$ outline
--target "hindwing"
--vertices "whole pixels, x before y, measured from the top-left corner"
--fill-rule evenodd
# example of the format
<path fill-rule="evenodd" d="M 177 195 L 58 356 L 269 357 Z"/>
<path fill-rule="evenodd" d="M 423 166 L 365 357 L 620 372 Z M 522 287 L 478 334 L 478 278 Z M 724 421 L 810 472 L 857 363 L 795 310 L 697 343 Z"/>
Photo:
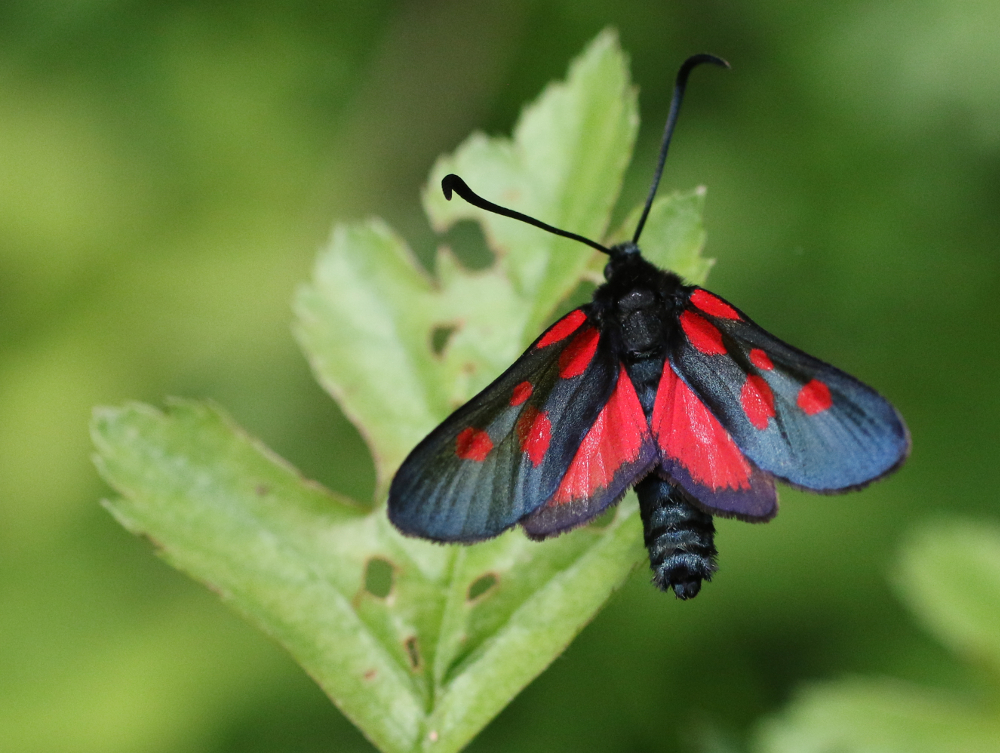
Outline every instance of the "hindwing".
<path fill-rule="evenodd" d="M 658 454 L 634 386 L 624 366 L 618 365 L 619 373 L 614 390 L 583 439 L 557 490 L 547 502 L 521 521 L 526 534 L 534 540 L 558 534 L 585 523 L 621 499 L 627 489 L 645 476 L 658 462 Z"/>
<path fill-rule="evenodd" d="M 656 395 L 651 421 L 652 431 L 660 451 L 659 473 L 680 485 L 702 507 L 714 514 L 754 521 L 766 521 L 777 513 L 777 497 L 773 480 L 746 457 L 714 414 L 677 374 L 668 359 L 664 364 Z"/>

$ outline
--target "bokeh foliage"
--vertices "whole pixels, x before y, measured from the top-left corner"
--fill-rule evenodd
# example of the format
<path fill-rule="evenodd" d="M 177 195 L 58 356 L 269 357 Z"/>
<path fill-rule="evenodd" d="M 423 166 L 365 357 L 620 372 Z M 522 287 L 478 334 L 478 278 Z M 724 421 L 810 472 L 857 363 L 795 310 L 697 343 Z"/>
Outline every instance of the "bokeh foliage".
<path fill-rule="evenodd" d="M 478 738 L 472 749 L 604 747 L 610 750 L 690 748 L 696 739 L 740 740 L 755 719 L 782 706 L 802 680 L 879 673 L 943 689 L 985 684 L 912 623 L 883 581 L 905 531 L 931 514 L 959 512 L 995 520 L 998 298 L 1000 49 L 995 36 L 1000 9 L 989 3 L 930 1 L 822 5 L 770 3 L 550 2 L 472 3 L 163 3 L 94 1 L 71 4 L 11 2 L 0 8 L 0 616 L 0 735 L 6 748 L 30 751 L 371 749 L 288 658 L 123 533 L 93 501 L 107 492 L 90 466 L 86 426 L 91 406 L 175 394 L 216 399 L 282 455 L 338 492 L 362 498 L 373 490 L 374 472 L 360 439 L 313 381 L 288 332 L 290 298 L 336 218 L 383 215 L 427 262 L 437 241 L 423 217 L 416 195 L 437 155 L 451 150 L 472 128 L 508 132 L 519 110 L 607 23 L 618 27 L 642 90 L 643 128 L 617 211 L 619 219 L 643 195 L 676 64 L 689 53 L 707 49 L 732 60 L 732 75 L 705 77 L 691 91 L 665 180 L 667 190 L 707 184 L 708 254 L 719 259 L 711 285 L 778 335 L 871 381 L 900 407 L 914 433 L 915 453 L 902 474 L 861 494 L 826 499 L 785 492 L 780 517 L 764 527 L 722 523 L 723 572 L 693 604 L 679 605 L 654 593 L 640 572 L 572 647 Z M 461 224 L 445 237 L 456 248 L 482 243 Z"/>
<path fill-rule="evenodd" d="M 909 536 L 895 569 L 894 581 L 898 594 L 933 635 L 964 661 L 980 671 L 985 687 L 953 689 L 926 687 L 890 678 L 852 678 L 813 684 L 799 691 L 787 710 L 761 724 L 756 740 L 760 753 L 820 753 L 880 751 L 905 751 L 909 753 L 960 753 L 966 751 L 994 751 L 1000 748 L 1000 583 L 1000 530 L 994 525 L 938 518 L 919 527 Z"/>

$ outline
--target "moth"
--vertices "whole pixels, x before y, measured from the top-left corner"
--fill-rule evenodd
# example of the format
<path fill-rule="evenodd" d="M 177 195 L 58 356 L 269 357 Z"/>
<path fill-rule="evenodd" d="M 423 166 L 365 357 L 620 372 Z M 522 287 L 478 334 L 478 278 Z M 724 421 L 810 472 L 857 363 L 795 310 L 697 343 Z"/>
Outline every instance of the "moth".
<path fill-rule="evenodd" d="M 678 72 L 655 175 L 632 241 L 609 247 L 482 199 L 454 174 L 441 182 L 447 199 L 455 193 L 473 205 L 584 243 L 608 255 L 603 284 L 594 291 L 593 300 L 558 319 L 499 377 L 430 433 L 408 456 L 391 482 L 387 508 L 390 520 L 402 533 L 441 542 L 471 543 L 489 539 L 519 523 L 529 538 L 541 540 L 581 526 L 620 500 L 631 486 L 637 493 L 654 584 L 684 600 L 694 597 L 717 570 L 713 515 L 763 523 L 777 514 L 776 480 L 811 492 L 834 493 L 858 489 L 898 469 L 909 453 L 910 437 L 902 418 L 888 401 L 857 379 L 775 337 L 726 300 L 644 260 L 637 244 L 657 190 L 689 74 L 703 62 L 729 67 L 723 59 L 701 53 L 686 60 Z"/>

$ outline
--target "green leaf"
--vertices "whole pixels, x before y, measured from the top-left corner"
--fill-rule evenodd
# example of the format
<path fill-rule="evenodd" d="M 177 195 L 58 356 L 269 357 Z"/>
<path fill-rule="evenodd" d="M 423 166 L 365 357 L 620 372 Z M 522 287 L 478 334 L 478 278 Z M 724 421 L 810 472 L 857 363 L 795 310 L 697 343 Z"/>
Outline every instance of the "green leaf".
<path fill-rule="evenodd" d="M 922 527 L 912 535 L 903 552 L 894 580 L 899 593 L 914 612 L 940 641 L 966 658 L 978 663 L 985 662 L 1000 678 L 1000 530 L 993 526 L 968 522 L 936 522 Z"/>
<path fill-rule="evenodd" d="M 615 33 L 604 30 L 571 66 L 567 82 L 549 85 L 538 101 L 526 108 L 515 127 L 513 140 L 474 134 L 454 154 L 440 159 L 432 170 L 423 203 L 436 229 L 443 230 L 462 218 L 480 221 L 490 244 L 527 308 L 521 344 L 532 340 L 557 304 L 574 289 L 589 260 L 579 243 L 542 232 L 536 228 L 477 209 L 462 201 L 445 201 L 439 183 L 447 173 L 458 173 L 478 194 L 560 228 L 597 240 L 603 237 L 629 161 L 638 125 L 636 97 Z"/>
<path fill-rule="evenodd" d="M 95 411 L 91 433 L 99 453 L 96 462 L 103 477 L 124 496 L 106 504 L 118 521 L 130 531 L 150 537 L 168 562 L 209 586 L 245 616 L 288 649 L 375 743 L 386 750 L 406 750 L 422 720 L 424 707 L 417 683 L 399 656 L 379 640 L 357 607 L 365 598 L 359 587 L 367 560 L 377 551 L 380 519 L 309 482 L 239 430 L 214 407 L 178 401 L 166 416 L 142 404 Z"/>
<path fill-rule="evenodd" d="M 634 496 L 607 518 L 543 544 L 532 543 L 516 530 L 474 547 L 444 546 L 402 537 L 385 518 L 384 497 L 392 475 L 409 450 L 444 417 L 511 364 L 587 271 L 593 255 L 582 246 L 439 197 L 439 179 L 447 171 L 458 171 L 482 194 L 529 211 L 552 223 L 598 238 L 606 229 L 637 128 L 636 105 L 625 62 L 614 35 L 605 31 L 571 67 L 568 81 L 551 86 L 520 118 L 513 141 L 475 136 L 435 166 L 424 200 L 438 228 L 468 216 L 481 221 L 498 257 L 492 269 L 467 271 L 446 251 L 438 252 L 434 277 L 425 272 L 401 238 L 379 220 L 335 227 L 329 246 L 318 256 L 313 280 L 297 293 L 295 332 L 318 378 L 358 428 L 374 456 L 377 473 L 376 505 L 359 505 L 311 484 L 245 434 L 215 407 L 189 402 L 174 402 L 165 414 L 143 406 L 98 410 L 92 427 L 102 474 L 122 496 L 107 506 L 128 530 L 151 537 L 169 562 L 204 583 L 286 647 L 350 719 L 383 751 L 458 751 L 563 650 L 645 555 Z M 656 202 L 643 243 L 651 258 L 679 264 L 696 277 L 708 270 L 700 259 L 702 190 Z"/>
<path fill-rule="evenodd" d="M 780 717 L 767 721 L 759 731 L 756 749 L 764 753 L 969 753 L 973 751 L 996 751 L 1000 740 L 1000 718 L 963 697 L 929 690 L 890 680 L 866 680 L 856 679 L 814 686 L 802 691 Z"/>
<path fill-rule="evenodd" d="M 715 260 L 701 257 L 706 238 L 703 220 L 703 215 L 706 190 L 703 186 L 689 191 L 676 192 L 668 196 L 657 198 L 652 204 L 639 244 L 645 258 L 659 267 L 673 271 L 689 283 L 699 285 L 704 283 Z M 606 241 L 612 245 L 631 240 L 643 209 L 642 204 L 632 210 L 618 229 Z M 603 267 L 604 257 L 595 259 L 590 271 L 600 272 Z"/>
<path fill-rule="evenodd" d="M 321 384 L 328 390 L 365 438 L 375 461 L 378 488 L 383 494 L 393 473 L 405 456 L 435 425 L 514 360 L 521 352 L 520 334 L 526 314 L 511 285 L 498 268 L 476 273 L 463 270 L 449 253 L 438 254 L 439 280 L 430 279 L 402 240 L 377 219 L 363 225 L 335 227 L 331 243 L 318 259 L 312 284 L 303 286 L 297 295 L 295 332 Z M 430 344 L 436 328 L 456 328 L 441 356 L 434 353 Z"/>
<path fill-rule="evenodd" d="M 141 404 L 95 411 L 93 429 L 98 469 L 124 497 L 105 503 L 126 529 L 151 538 L 167 561 L 203 583 L 284 646 L 374 744 L 384 751 L 457 751 L 563 650 L 644 552 L 635 504 L 625 506 L 604 530 L 589 526 L 539 546 L 515 531 L 475 547 L 444 547 L 399 536 L 382 513 L 369 513 L 307 481 L 238 429 L 217 407 L 176 401 L 165 415 Z M 391 586 L 385 590 L 366 589 L 367 569 L 374 560 L 391 568 Z M 489 588 L 476 596 L 470 589 L 485 576 Z"/>

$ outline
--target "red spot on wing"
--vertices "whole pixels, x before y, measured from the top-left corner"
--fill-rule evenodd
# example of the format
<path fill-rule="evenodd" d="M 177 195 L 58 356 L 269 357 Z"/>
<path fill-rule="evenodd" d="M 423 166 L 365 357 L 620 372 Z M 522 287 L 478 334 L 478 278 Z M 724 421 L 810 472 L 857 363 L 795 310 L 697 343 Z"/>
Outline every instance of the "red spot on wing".
<path fill-rule="evenodd" d="M 639 459 L 643 444 L 649 440 L 649 428 L 635 389 L 623 366 L 614 391 L 583 440 L 549 505 L 560 505 L 594 496 L 599 490 L 607 488 L 611 483 L 617 470 Z"/>
<path fill-rule="evenodd" d="M 517 422 L 516 428 L 521 450 L 527 454 L 530 461 L 536 467 L 541 463 L 549 447 L 551 439 L 551 423 L 547 413 L 533 406 L 529 406 L 523 410 Z"/>
<path fill-rule="evenodd" d="M 702 289 L 698 289 L 694 291 L 690 297 L 691 302 L 701 310 L 709 315 L 721 318 L 737 320 L 741 318 L 734 308 L 714 295 Z"/>
<path fill-rule="evenodd" d="M 759 369 L 764 370 L 771 370 L 774 368 L 773 363 L 765 351 L 755 348 L 749 352 L 749 358 L 752 364 Z"/>
<path fill-rule="evenodd" d="M 493 444 L 487 432 L 469 426 L 456 436 L 456 454 L 459 458 L 482 462 L 493 448 Z"/>
<path fill-rule="evenodd" d="M 667 359 L 657 391 L 651 423 L 653 434 L 664 456 L 674 461 L 687 470 L 693 481 L 712 490 L 751 488 L 751 466 L 717 419 L 687 385 L 675 373 Z"/>
<path fill-rule="evenodd" d="M 743 409 L 752 425 L 759 430 L 767 429 L 770 417 L 775 416 L 773 391 L 764 379 L 757 375 L 749 375 L 742 388 L 740 398 Z"/>
<path fill-rule="evenodd" d="M 514 388 L 510 402 L 510 406 L 517 406 L 522 404 L 530 397 L 533 392 L 533 387 L 531 383 L 527 381 L 523 381 Z"/>
<path fill-rule="evenodd" d="M 578 309 L 571 312 L 553 325 L 539 341 L 536 347 L 541 348 L 563 340 L 571 334 L 583 324 L 586 320 L 586 316 L 584 312 Z"/>
<path fill-rule="evenodd" d="M 692 346 L 701 352 L 708 355 L 718 355 L 725 354 L 726 350 L 723 344 L 721 332 L 706 319 L 690 310 L 685 310 L 680 317 L 680 323 L 685 335 Z"/>
<path fill-rule="evenodd" d="M 579 332 L 560 355 L 559 362 L 559 377 L 568 378 L 578 376 L 586 370 L 594 356 L 599 340 L 599 331 L 591 326 Z"/>
<path fill-rule="evenodd" d="M 797 404 L 807 415 L 813 415 L 829 409 L 832 405 L 832 397 L 829 389 L 826 384 L 819 380 L 813 379 L 802 387 L 799 392 L 797 398 Z"/>

